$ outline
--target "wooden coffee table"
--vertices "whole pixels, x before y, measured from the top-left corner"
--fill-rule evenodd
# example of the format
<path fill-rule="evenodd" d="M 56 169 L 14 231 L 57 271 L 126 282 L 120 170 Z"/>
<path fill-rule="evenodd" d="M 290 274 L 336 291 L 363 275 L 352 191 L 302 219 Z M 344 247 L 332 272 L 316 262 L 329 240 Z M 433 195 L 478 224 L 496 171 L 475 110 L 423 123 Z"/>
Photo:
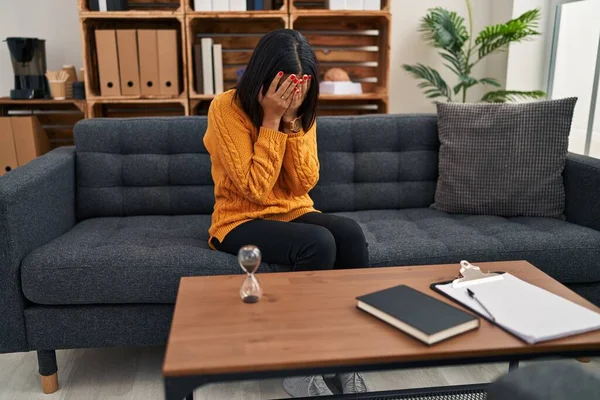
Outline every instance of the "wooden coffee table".
<path fill-rule="evenodd" d="M 534 345 L 528 345 L 482 318 L 480 328 L 432 346 L 428 346 L 356 308 L 357 296 L 401 284 L 405 284 L 447 302 L 452 302 L 431 290 L 430 284 L 455 278 L 459 269 L 459 264 L 446 265 L 287 273 L 273 273 L 257 274 L 264 288 L 264 296 L 258 304 L 245 304 L 240 300 L 239 291 L 244 276 L 185 277 L 181 280 L 163 368 L 166 400 L 179 400 L 192 397 L 193 390 L 201 385 L 218 382 L 340 372 L 379 370 L 508 361 L 513 363 L 531 358 L 592 356 L 600 354 L 600 331 Z M 509 272 L 522 279 L 591 309 L 598 310 L 594 305 L 525 261 L 478 264 L 485 270 Z"/>

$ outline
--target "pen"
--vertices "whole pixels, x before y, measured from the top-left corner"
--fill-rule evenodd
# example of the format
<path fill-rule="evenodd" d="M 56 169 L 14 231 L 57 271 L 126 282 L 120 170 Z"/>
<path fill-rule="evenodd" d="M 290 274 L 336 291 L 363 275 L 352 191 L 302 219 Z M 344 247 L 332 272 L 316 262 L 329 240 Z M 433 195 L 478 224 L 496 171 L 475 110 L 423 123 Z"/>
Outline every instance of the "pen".
<path fill-rule="evenodd" d="M 494 322 L 496 321 L 495 317 L 492 314 L 482 302 L 476 297 L 475 298 L 475 293 L 470 289 L 467 288 L 467 292 L 470 298 L 474 299 L 486 312 Z"/>

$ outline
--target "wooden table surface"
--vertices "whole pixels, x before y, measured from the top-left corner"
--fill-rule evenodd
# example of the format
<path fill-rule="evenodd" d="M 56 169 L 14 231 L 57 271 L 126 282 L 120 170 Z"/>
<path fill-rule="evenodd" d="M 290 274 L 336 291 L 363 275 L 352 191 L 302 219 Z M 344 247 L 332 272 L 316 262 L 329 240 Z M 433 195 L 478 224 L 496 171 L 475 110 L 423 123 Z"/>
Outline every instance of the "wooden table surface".
<path fill-rule="evenodd" d="M 162 373 L 168 377 L 196 375 L 229 374 L 265 371 L 364 365 L 418 361 L 551 353 L 600 349 L 600 331 L 533 345 L 528 345 L 482 318 L 480 328 L 429 347 L 357 308 L 355 297 L 401 284 L 405 284 L 444 301 L 455 304 L 430 289 L 430 284 L 455 278 L 458 273 L 459 264 L 448 265 L 286 273 L 257 274 L 265 292 L 262 300 L 255 304 L 245 304 L 240 299 L 238 291 L 245 276 L 185 277 L 181 281 Z M 525 261 L 512 262 L 480 263 L 482 270 L 509 272 L 522 279 L 594 310 L 598 308 Z"/>

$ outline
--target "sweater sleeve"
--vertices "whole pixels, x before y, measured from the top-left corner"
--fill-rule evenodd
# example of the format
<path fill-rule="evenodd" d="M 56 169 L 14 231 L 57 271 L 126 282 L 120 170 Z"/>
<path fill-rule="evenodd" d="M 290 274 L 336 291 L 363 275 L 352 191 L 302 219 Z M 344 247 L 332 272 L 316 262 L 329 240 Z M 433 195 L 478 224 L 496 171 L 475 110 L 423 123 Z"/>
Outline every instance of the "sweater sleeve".
<path fill-rule="evenodd" d="M 316 130 L 316 121 L 311 128 L 306 132 L 302 131 L 296 134 L 292 134 L 288 135 L 287 146 L 283 162 L 283 171 L 285 180 L 288 186 L 294 195 L 301 196 L 307 194 L 317 183 L 319 179 L 319 171 L 320 165 L 318 160 Z"/>
<path fill-rule="evenodd" d="M 261 127 L 256 142 L 252 143 L 251 134 L 241 118 L 235 112 L 231 112 L 220 104 L 212 104 L 209 110 L 208 122 L 216 137 L 217 146 L 216 150 L 226 173 L 243 196 L 248 200 L 258 204 L 264 204 L 272 190 L 280 174 L 286 147 L 287 135 L 278 131 Z"/>

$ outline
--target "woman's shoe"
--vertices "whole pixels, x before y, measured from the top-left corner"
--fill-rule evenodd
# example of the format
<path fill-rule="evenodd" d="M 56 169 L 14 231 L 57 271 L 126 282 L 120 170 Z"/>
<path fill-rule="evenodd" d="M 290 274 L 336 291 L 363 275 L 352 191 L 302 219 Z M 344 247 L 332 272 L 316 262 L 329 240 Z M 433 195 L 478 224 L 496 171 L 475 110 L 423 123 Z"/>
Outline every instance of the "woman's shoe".
<path fill-rule="evenodd" d="M 368 390 L 364 377 L 362 373 L 341 373 L 336 375 L 336 380 L 338 381 L 340 388 L 344 394 L 364 393 L 368 392 Z"/>
<path fill-rule="evenodd" d="M 283 382 L 283 388 L 289 395 L 295 398 L 302 397 L 333 395 L 321 375 L 316 375 L 312 376 L 296 377 L 285 378 Z"/>

